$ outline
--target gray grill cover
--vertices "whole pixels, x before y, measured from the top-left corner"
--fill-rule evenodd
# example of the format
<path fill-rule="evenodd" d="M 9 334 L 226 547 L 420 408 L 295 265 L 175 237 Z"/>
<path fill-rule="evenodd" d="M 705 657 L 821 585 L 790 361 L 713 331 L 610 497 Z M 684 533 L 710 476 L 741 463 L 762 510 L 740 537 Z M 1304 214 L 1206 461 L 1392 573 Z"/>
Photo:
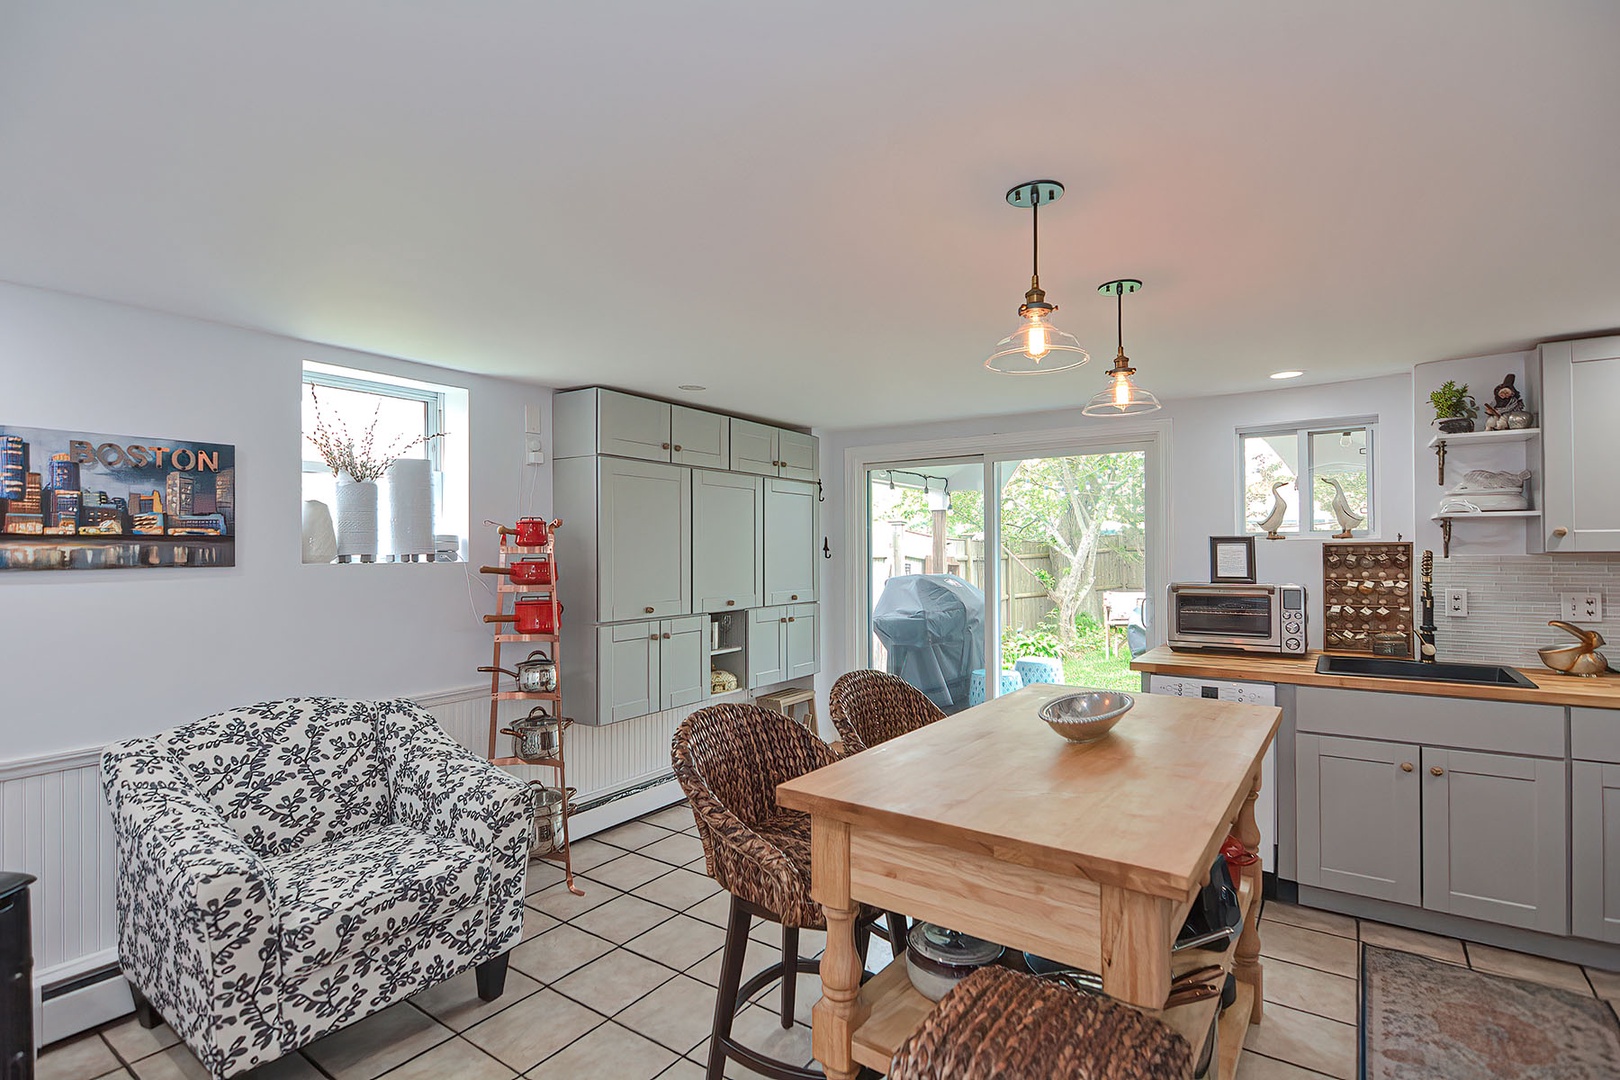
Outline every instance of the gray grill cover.
<path fill-rule="evenodd" d="M 954 574 L 900 575 L 887 580 L 872 613 L 873 631 L 887 650 L 887 669 L 920 690 L 948 714 L 967 708 L 971 672 L 984 667 L 984 597 L 982 591 Z"/>

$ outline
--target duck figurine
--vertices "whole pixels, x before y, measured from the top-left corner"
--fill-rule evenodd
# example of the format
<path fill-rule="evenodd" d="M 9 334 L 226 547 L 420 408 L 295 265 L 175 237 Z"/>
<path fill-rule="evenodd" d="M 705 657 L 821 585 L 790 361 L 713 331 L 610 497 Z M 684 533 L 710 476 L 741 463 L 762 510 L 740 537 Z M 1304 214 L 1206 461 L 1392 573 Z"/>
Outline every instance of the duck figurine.
<path fill-rule="evenodd" d="M 1353 539 L 1353 529 L 1365 520 L 1366 515 L 1358 512 L 1353 509 L 1340 482 L 1332 477 L 1321 477 L 1321 482 L 1331 485 L 1336 493 L 1332 503 L 1332 510 L 1342 530 L 1332 535 L 1337 539 Z"/>
<path fill-rule="evenodd" d="M 1273 482 L 1272 487 L 1273 506 L 1267 517 L 1258 524 L 1258 528 L 1265 530 L 1266 534 L 1265 538 L 1269 540 L 1281 540 L 1286 538 L 1278 531 L 1287 512 L 1288 504 L 1279 494 L 1279 489 L 1293 483 L 1292 479 L 1284 479 Z"/>

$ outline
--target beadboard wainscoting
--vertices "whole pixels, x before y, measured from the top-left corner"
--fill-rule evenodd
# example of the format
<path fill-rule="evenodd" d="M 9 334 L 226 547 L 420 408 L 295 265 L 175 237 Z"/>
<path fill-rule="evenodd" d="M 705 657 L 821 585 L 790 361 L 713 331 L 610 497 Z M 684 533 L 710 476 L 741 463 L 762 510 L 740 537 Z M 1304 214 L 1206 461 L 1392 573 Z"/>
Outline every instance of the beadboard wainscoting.
<path fill-rule="evenodd" d="M 1437 648 L 1440 659 L 1504 663 L 1545 671 L 1536 650 L 1542 646 L 1573 643 L 1571 636 L 1547 625 L 1549 620 L 1561 618 L 1559 594 L 1595 588 L 1603 594 L 1603 621 L 1569 620 L 1601 631 L 1605 637 L 1620 643 L 1620 554 L 1589 554 L 1583 555 L 1458 555 L 1435 561 L 1433 587 L 1436 599 Z M 1448 617 L 1444 613 L 1446 589 L 1463 588 L 1468 591 L 1468 616 Z"/>

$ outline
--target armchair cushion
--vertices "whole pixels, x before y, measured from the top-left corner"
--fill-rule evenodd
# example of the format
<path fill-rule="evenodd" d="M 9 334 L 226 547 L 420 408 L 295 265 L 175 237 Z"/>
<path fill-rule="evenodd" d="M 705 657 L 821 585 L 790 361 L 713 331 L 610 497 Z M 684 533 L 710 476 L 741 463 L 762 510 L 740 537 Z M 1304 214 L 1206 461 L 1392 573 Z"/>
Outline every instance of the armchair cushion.
<path fill-rule="evenodd" d="M 457 911 L 486 901 L 491 878 L 489 854 L 458 843 L 423 835 L 403 826 L 391 825 L 356 833 L 336 841 L 266 861 L 280 905 L 280 949 L 283 978 L 296 977 L 348 955 L 374 949 L 384 941 L 431 924 L 444 922 Z"/>

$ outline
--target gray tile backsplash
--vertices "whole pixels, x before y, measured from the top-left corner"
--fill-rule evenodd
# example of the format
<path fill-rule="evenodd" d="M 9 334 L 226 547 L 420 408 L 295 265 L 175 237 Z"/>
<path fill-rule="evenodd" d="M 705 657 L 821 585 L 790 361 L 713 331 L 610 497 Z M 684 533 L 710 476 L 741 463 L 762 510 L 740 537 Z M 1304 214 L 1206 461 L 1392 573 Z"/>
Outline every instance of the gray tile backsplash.
<path fill-rule="evenodd" d="M 1548 620 L 1560 618 L 1558 594 L 1596 587 L 1602 594 L 1604 620 L 1594 623 L 1577 622 L 1599 630 L 1615 645 L 1607 652 L 1620 666 L 1620 554 L 1575 556 L 1519 555 L 1461 555 L 1435 560 L 1433 577 L 1436 602 L 1436 648 L 1441 659 L 1503 663 L 1541 669 L 1537 648 L 1574 641 L 1566 633 L 1547 625 Z M 1444 615 L 1445 590 L 1454 586 L 1468 590 L 1468 616 L 1459 618 Z"/>

